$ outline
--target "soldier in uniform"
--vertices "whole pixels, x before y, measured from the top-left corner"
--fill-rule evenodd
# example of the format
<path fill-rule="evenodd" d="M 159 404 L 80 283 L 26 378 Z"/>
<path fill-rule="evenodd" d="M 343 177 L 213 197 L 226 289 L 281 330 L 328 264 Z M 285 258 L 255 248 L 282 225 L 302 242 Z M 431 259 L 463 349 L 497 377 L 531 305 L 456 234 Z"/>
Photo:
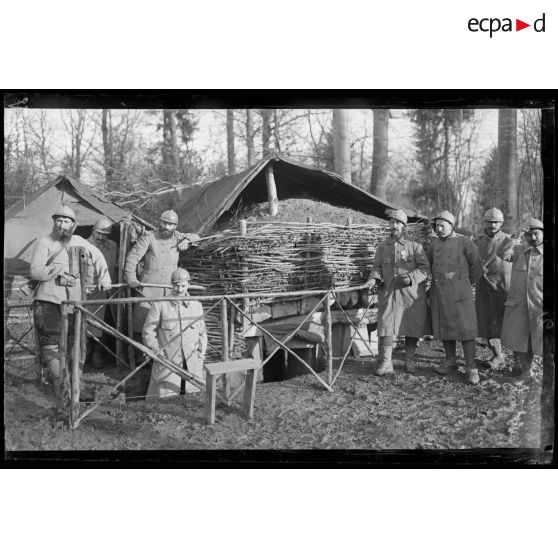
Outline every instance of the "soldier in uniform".
<path fill-rule="evenodd" d="M 510 289 L 505 305 L 501 339 L 503 345 L 514 351 L 515 361 L 511 374 L 519 379 L 526 379 L 530 377 L 533 355 L 542 356 L 543 343 L 543 223 L 537 219 L 531 219 L 527 224 L 524 244 L 519 244 L 511 239 L 507 242 L 503 243 L 498 252 L 499 256 L 506 261 L 512 262 Z"/>
<path fill-rule="evenodd" d="M 497 256 L 497 251 L 504 241 L 510 240 L 510 235 L 501 230 L 504 219 L 503 213 L 496 208 L 491 208 L 484 213 L 485 232 L 478 238 L 476 242 L 481 260 L 483 274 L 476 285 L 476 292 L 475 303 L 478 327 L 478 336 L 487 340 L 493 352 L 493 356 L 488 362 L 488 366 L 493 369 L 501 365 L 504 361 L 500 339 L 505 303 L 509 289 L 511 272 L 511 263 L 506 262 Z"/>
<path fill-rule="evenodd" d="M 158 229 L 142 235 L 133 246 L 126 258 L 124 273 L 124 279 L 131 288 L 138 288 L 140 283 L 163 284 L 170 284 L 172 272 L 177 268 L 179 252 L 187 249 L 191 242 L 199 241 L 199 236 L 195 234 L 179 233 L 176 229 L 178 222 L 178 215 L 172 210 L 166 210 L 160 217 Z M 133 338 L 141 343 L 143 326 L 150 307 L 149 303 L 134 303 L 133 316 Z M 146 394 L 150 371 L 145 367 L 136 375 L 135 386 L 128 386 L 127 393 L 141 397 Z M 142 287 L 142 295 L 146 297 L 155 297 L 166 296 L 170 294 L 170 288 L 152 287 Z M 140 279 L 137 275 L 137 267 L 141 260 L 144 264 Z"/>
<path fill-rule="evenodd" d="M 414 356 L 419 338 L 431 332 L 425 285 L 429 270 L 429 264 L 422 246 L 418 243 L 404 237 L 408 217 L 403 210 L 389 212 L 390 237 L 381 243 L 377 248 L 368 284 L 374 283 L 379 287 L 378 300 L 378 327 L 380 363 L 376 371 L 377 375 L 393 374 L 392 349 L 394 337 L 405 336 L 405 368 L 407 372 L 415 372 Z"/>
<path fill-rule="evenodd" d="M 482 268 L 477 247 L 471 240 L 454 232 L 455 218 L 449 211 L 442 211 L 435 219 L 437 238 L 433 239 L 427 250 L 427 256 L 431 266 L 432 278 L 432 287 L 430 291 L 430 303 L 434 338 L 442 340 L 445 353 L 445 362 L 435 371 L 442 375 L 457 371 L 456 350 L 456 341 L 461 339 L 466 362 L 466 379 L 468 383 L 478 384 L 480 380 L 475 360 L 475 339 L 478 333 L 476 316 L 472 287 L 482 275 Z"/>
<path fill-rule="evenodd" d="M 118 277 L 117 266 L 119 249 L 117 244 L 109 238 L 112 228 L 112 223 L 107 218 L 103 217 L 94 224 L 91 236 L 86 240 L 99 249 L 105 258 L 112 283 L 117 283 Z M 95 341 L 88 338 L 88 354 L 91 353 L 91 360 L 95 368 L 102 368 L 104 364 L 103 351 L 101 346 Z M 100 305 L 89 309 L 102 320 L 106 318 L 107 305 Z M 107 299 L 107 293 L 103 291 L 95 291 L 88 296 L 89 299 Z M 102 335 L 101 330 L 93 326 L 89 326 L 90 333 L 99 339 Z M 88 284 L 93 283 L 95 279 L 88 273 Z M 107 311 L 111 312 L 111 306 Z"/>
<path fill-rule="evenodd" d="M 207 337 L 205 324 L 203 319 L 195 320 L 203 316 L 203 308 L 200 302 L 180 300 L 178 297 L 188 296 L 190 273 L 186 270 L 178 268 L 171 274 L 172 294 L 178 300 L 156 302 L 152 304 L 147 316 L 143 330 L 143 343 L 157 353 L 163 347 L 164 356 L 179 366 L 184 368 L 204 382 L 203 364 L 207 347 Z M 180 394 L 181 390 L 181 378 L 175 373 L 156 361 L 153 365 L 147 394 L 147 398 L 163 398 Z M 185 382 L 184 389 L 186 393 L 199 392 L 198 388 L 189 382 Z M 175 340 L 171 341 L 180 331 L 181 333 Z M 192 326 L 187 327 L 194 322 Z"/>
<path fill-rule="evenodd" d="M 73 234 L 76 227 L 76 215 L 70 207 L 62 206 L 53 213 L 53 229 L 50 234 L 37 240 L 32 252 L 30 270 L 31 278 L 39 282 L 34 297 L 34 319 L 38 334 L 42 359 L 47 369 L 47 383 L 56 390 L 60 378 L 59 361 L 59 339 L 61 323 L 61 301 L 66 300 L 79 300 L 81 296 L 79 272 L 70 273 L 70 260 L 69 249 L 73 247 L 86 247 L 98 281 L 99 290 L 106 291 L 111 288 L 111 280 L 103 254 L 94 246 L 79 236 Z M 80 389 L 80 400 L 89 401 L 93 399 L 93 394 L 85 389 Z M 69 328 L 72 329 L 72 320 L 69 320 Z M 72 339 L 71 333 L 67 338 Z"/>

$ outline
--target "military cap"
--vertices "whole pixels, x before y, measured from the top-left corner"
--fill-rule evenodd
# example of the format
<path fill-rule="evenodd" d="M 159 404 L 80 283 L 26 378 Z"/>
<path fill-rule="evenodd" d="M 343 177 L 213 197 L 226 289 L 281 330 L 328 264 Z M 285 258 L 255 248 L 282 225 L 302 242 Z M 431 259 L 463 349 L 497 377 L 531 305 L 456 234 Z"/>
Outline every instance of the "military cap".
<path fill-rule="evenodd" d="M 112 229 L 112 224 L 110 220 L 105 217 L 102 218 L 98 220 L 97 220 L 93 227 L 94 231 L 106 234 L 110 234 L 110 233 Z"/>
<path fill-rule="evenodd" d="M 403 223 L 403 224 L 407 224 L 407 218 L 408 220 L 406 213 L 402 210 L 387 210 L 386 213 L 390 218 L 391 219 L 395 219 Z"/>
<path fill-rule="evenodd" d="M 188 271 L 182 268 L 178 268 L 173 271 L 173 272 L 171 276 L 171 283 L 177 283 L 185 281 L 190 281 L 190 275 Z"/>
<path fill-rule="evenodd" d="M 166 210 L 168 211 L 164 211 L 161 215 L 160 220 L 174 224 L 178 224 L 178 216 L 176 212 L 172 210 Z"/>
<path fill-rule="evenodd" d="M 526 226 L 526 230 L 537 229 L 544 230 L 544 227 L 543 222 L 535 218 L 531 218 L 527 223 Z"/>
<path fill-rule="evenodd" d="M 499 209 L 495 208 L 491 208 L 486 211 L 484 215 L 483 220 L 489 222 L 503 222 L 504 220 L 504 216 L 503 214 Z"/>
<path fill-rule="evenodd" d="M 455 226 L 455 218 L 453 214 L 448 211 L 443 211 L 440 213 L 435 217 L 434 216 L 434 221 L 440 219 L 444 220 L 448 222 L 453 226 Z"/>
<path fill-rule="evenodd" d="M 76 217 L 74 211 L 68 206 L 63 205 L 58 208 L 55 211 L 52 215 L 53 219 L 57 217 L 62 217 L 71 219 L 75 222 L 76 221 Z"/>

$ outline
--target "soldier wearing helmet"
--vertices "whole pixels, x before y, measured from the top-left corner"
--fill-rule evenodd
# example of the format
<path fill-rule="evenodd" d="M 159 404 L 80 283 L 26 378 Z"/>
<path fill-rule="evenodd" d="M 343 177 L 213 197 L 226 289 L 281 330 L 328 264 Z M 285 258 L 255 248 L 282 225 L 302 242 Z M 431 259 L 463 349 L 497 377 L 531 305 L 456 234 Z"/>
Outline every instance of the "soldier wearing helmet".
<path fill-rule="evenodd" d="M 112 223 L 107 217 L 102 217 L 95 222 L 92 229 L 92 234 L 87 240 L 101 251 L 107 263 L 108 268 L 112 283 L 118 283 L 118 275 L 117 266 L 119 249 L 117 243 L 109 238 L 112 231 Z M 102 368 L 104 364 L 103 351 L 102 347 L 94 340 L 88 337 L 88 356 L 95 368 Z M 102 320 L 105 320 L 106 312 L 112 312 L 112 306 L 108 306 L 108 311 L 106 305 L 100 305 L 89 309 L 93 312 Z M 89 295 L 88 299 L 106 299 L 108 295 L 105 291 L 97 290 Z M 102 331 L 94 326 L 88 325 L 88 333 L 99 339 L 102 337 Z M 88 275 L 88 284 L 95 284 L 96 280 L 90 267 Z"/>
<path fill-rule="evenodd" d="M 175 211 L 167 210 L 161 214 L 157 230 L 145 233 L 136 242 L 127 255 L 124 270 L 124 279 L 130 287 L 138 288 L 140 283 L 163 284 L 170 284 L 171 274 L 177 268 L 180 251 L 186 250 L 192 242 L 199 240 L 199 236 L 195 234 L 181 233 L 177 231 L 178 217 Z M 134 303 L 133 316 L 133 324 L 134 338 L 141 342 L 142 330 L 150 305 L 146 303 Z M 140 396 L 145 395 L 149 379 L 149 370 L 145 366 L 125 389 L 132 396 Z M 142 296 L 149 297 L 165 296 L 170 294 L 170 289 L 142 286 Z M 138 278 L 137 270 L 141 261 L 143 268 Z"/>
<path fill-rule="evenodd" d="M 371 287 L 374 282 L 379 287 L 378 306 L 379 366 L 376 370 L 377 375 L 393 374 L 392 355 L 393 338 L 405 335 L 405 369 L 409 372 L 415 372 L 414 355 L 416 351 L 418 338 L 430 333 L 430 324 L 425 287 L 424 283 L 430 271 L 429 264 L 423 249 L 419 243 L 405 237 L 405 230 L 407 222 L 407 216 L 403 210 L 388 212 L 390 231 L 390 236 L 379 245 L 376 251 L 368 283 Z"/>
<path fill-rule="evenodd" d="M 203 319 L 203 308 L 200 302 L 181 299 L 187 295 L 190 279 L 190 275 L 187 270 L 176 268 L 171 275 L 172 287 L 172 294 L 177 300 L 156 302 L 152 304 L 147 316 L 143 329 L 143 343 L 155 352 L 164 351 L 164 355 L 180 367 L 186 368 L 189 372 L 203 381 L 203 364 L 207 347 L 207 337 L 205 323 Z M 185 382 L 181 390 L 181 377 L 156 361 L 153 365 L 147 394 L 147 398 L 165 398 L 185 392 L 189 394 L 200 390 L 189 382 Z"/>
<path fill-rule="evenodd" d="M 61 321 L 61 301 L 66 300 L 79 300 L 81 296 L 79 271 L 74 269 L 70 270 L 70 252 L 72 247 L 85 247 L 89 253 L 91 265 L 97 279 L 98 288 L 105 291 L 111 289 L 111 281 L 105 258 L 99 249 L 81 237 L 73 234 L 77 224 L 75 213 L 70 207 L 62 205 L 52 214 L 53 228 L 50 234 L 37 240 L 33 248 L 30 269 L 31 278 L 37 281 L 38 285 L 34 295 L 34 319 L 38 334 L 42 360 L 48 370 L 46 379 L 49 392 L 57 391 L 60 376 L 59 363 L 59 341 Z M 79 396 L 83 400 L 90 400 L 93 396 L 88 390 L 82 389 Z M 70 319 L 70 328 L 74 325 Z"/>
<path fill-rule="evenodd" d="M 504 219 L 503 213 L 498 208 L 491 208 L 486 211 L 483 218 L 484 222 L 484 232 L 475 242 L 478 248 L 481 260 L 483 274 L 477 283 L 475 301 L 478 329 L 478 337 L 487 339 L 494 356 L 486 363 L 494 370 L 504 362 L 500 339 L 504 309 L 504 305 L 510 285 L 511 263 L 506 262 L 497 256 L 497 251 L 502 244 L 510 239 L 510 235 L 501 230 Z"/>
<path fill-rule="evenodd" d="M 482 274 L 482 268 L 477 247 L 469 238 L 454 233 L 455 217 L 448 211 L 443 211 L 434 218 L 437 238 L 433 239 L 427 250 L 427 256 L 431 266 L 432 282 L 430 293 L 430 305 L 434 338 L 442 340 L 445 353 L 445 362 L 435 371 L 442 375 L 457 372 L 456 341 L 461 340 L 466 362 L 466 379 L 468 383 L 478 384 L 480 380 L 475 360 L 475 339 L 477 335 L 477 323 L 472 288 Z"/>
<path fill-rule="evenodd" d="M 512 262 L 511 278 L 509 292 L 505 304 L 501 338 L 503 345 L 514 352 L 515 362 L 510 374 L 519 380 L 530 379 L 533 356 L 542 356 L 543 344 L 543 248 L 544 226 L 540 220 L 533 218 L 528 221 L 525 227 L 525 244 L 519 244 L 511 240 L 502 244 L 498 251 L 498 256 L 507 261 Z"/>

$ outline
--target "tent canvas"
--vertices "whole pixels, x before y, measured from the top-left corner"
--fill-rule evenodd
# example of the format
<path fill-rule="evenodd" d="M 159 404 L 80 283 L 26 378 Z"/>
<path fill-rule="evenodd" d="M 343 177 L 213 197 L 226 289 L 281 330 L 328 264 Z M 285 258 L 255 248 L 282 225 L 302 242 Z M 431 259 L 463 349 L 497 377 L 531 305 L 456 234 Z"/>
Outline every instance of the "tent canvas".
<path fill-rule="evenodd" d="M 59 176 L 32 194 L 25 202 L 21 201 L 8 209 L 5 213 L 4 240 L 4 274 L 11 276 L 20 275 L 27 276 L 29 271 L 29 265 L 32 248 L 34 241 L 52 230 L 52 212 L 63 203 L 74 209 L 79 227 L 90 227 L 101 217 L 106 217 L 115 224 L 129 218 L 148 228 L 154 228 L 150 224 L 135 216 L 114 203 L 102 199 L 73 177 L 67 176 Z"/>
<path fill-rule="evenodd" d="M 266 170 L 269 165 L 273 165 L 273 171 L 279 200 L 291 198 L 311 198 L 337 206 L 356 210 L 386 220 L 386 209 L 399 209 L 392 204 L 368 193 L 345 181 L 335 173 L 294 162 L 281 155 L 276 155 L 264 159 L 251 168 L 237 174 L 228 176 L 188 189 L 182 196 L 183 203 L 178 211 L 180 230 L 204 234 L 211 230 L 220 217 L 227 211 L 241 204 L 245 206 L 254 203 L 261 203 L 267 201 Z M 412 211 L 407 211 L 409 222 L 416 222 L 426 218 Z"/>

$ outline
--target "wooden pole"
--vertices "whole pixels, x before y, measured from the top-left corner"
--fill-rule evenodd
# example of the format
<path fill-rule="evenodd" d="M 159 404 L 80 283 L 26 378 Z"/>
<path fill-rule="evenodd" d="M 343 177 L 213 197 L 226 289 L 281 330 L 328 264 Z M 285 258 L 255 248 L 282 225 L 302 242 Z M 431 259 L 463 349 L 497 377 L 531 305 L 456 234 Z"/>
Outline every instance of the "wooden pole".
<path fill-rule="evenodd" d="M 276 216 L 278 213 L 278 202 L 276 186 L 274 176 L 273 167 L 273 163 L 270 163 L 266 168 L 266 176 L 267 192 L 269 207 L 269 216 Z"/>
<path fill-rule="evenodd" d="M 324 321 L 325 331 L 325 343 L 324 343 L 326 359 L 326 364 L 327 382 L 331 387 L 333 379 L 333 359 L 332 336 L 332 320 L 330 302 L 330 295 L 328 295 L 324 302 L 325 317 Z"/>
<path fill-rule="evenodd" d="M 124 266 L 127 250 L 125 233 L 127 226 L 126 221 L 122 221 L 120 225 L 119 252 L 118 267 L 118 283 L 122 285 L 124 278 Z M 119 332 L 123 330 L 123 310 L 122 305 L 118 304 L 116 308 L 116 328 Z M 117 358 L 124 361 L 124 347 L 123 343 L 120 339 L 116 339 L 116 350 Z M 122 297 L 123 292 L 119 292 L 118 298 Z"/>
<path fill-rule="evenodd" d="M 221 306 L 221 326 L 222 348 L 222 361 L 229 361 L 229 352 L 228 329 L 227 302 L 226 298 L 222 298 L 220 306 Z M 223 377 L 224 395 L 227 400 L 230 396 L 231 390 L 230 385 L 230 381 L 226 373 Z"/>
<path fill-rule="evenodd" d="M 59 379 L 58 392 L 60 395 L 62 400 L 69 394 L 65 393 L 65 386 L 69 386 L 70 382 L 66 380 L 68 375 L 67 366 L 68 334 L 68 315 L 67 311 L 68 309 L 65 305 L 61 305 L 61 322 L 59 346 Z"/>
<path fill-rule="evenodd" d="M 75 428 L 76 424 L 76 420 L 79 415 L 79 399 L 80 393 L 79 376 L 80 354 L 80 344 L 82 325 L 82 314 L 79 308 L 74 307 L 74 333 L 73 346 L 72 367 L 70 389 L 70 424 L 71 428 Z"/>
<path fill-rule="evenodd" d="M 88 255 L 85 249 L 81 248 L 79 252 L 80 291 L 80 301 L 87 301 L 86 279 L 87 271 L 87 263 Z M 82 319 L 80 337 L 80 367 L 79 365 L 80 380 L 83 376 L 83 373 L 86 355 L 87 331 L 87 325 L 85 319 Z"/>

